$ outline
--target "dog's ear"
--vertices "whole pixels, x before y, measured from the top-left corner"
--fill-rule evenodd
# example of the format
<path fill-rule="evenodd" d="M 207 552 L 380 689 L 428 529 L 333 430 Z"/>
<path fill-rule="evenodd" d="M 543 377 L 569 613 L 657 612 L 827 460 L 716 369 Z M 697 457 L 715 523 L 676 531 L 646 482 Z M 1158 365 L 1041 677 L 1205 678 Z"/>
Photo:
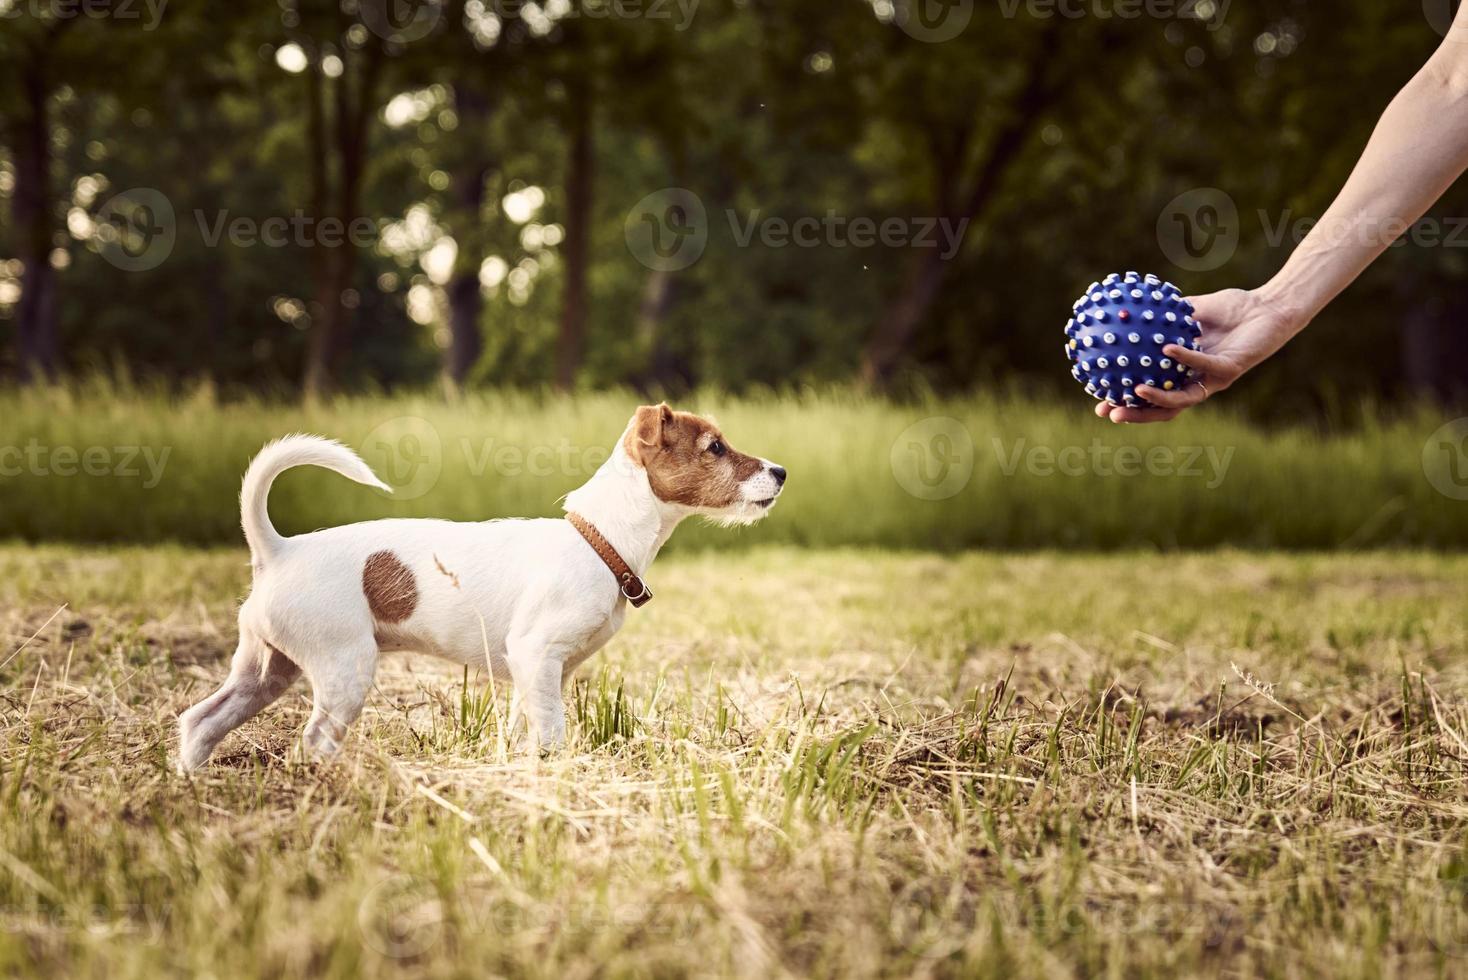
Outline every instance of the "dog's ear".
<path fill-rule="evenodd" d="M 664 445 L 668 429 L 675 423 L 672 409 L 665 402 L 655 406 L 642 406 L 637 409 L 630 426 L 626 443 L 626 449 L 634 461 L 645 466 L 648 458 Z"/>

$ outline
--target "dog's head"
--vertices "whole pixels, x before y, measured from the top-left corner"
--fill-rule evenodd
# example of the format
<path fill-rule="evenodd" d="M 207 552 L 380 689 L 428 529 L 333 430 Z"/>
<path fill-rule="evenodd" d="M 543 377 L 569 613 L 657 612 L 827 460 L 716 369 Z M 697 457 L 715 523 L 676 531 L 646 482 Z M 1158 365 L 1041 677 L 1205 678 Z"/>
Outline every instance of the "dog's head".
<path fill-rule="evenodd" d="M 787 471 L 770 461 L 733 450 L 714 423 L 691 413 L 673 411 L 668 405 L 641 406 L 634 415 L 623 438 L 623 448 L 633 464 L 646 470 L 652 490 L 661 501 L 682 506 L 724 524 L 751 524 L 767 514 L 783 489 Z"/>

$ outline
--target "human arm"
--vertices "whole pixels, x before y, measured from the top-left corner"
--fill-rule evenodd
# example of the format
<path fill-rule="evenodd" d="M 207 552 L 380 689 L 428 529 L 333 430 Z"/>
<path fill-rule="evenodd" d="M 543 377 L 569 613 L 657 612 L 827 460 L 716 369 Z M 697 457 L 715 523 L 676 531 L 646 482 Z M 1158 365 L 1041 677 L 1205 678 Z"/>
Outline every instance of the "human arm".
<path fill-rule="evenodd" d="M 1463 5 L 1445 42 L 1388 106 L 1358 162 L 1333 204 L 1270 282 L 1254 290 L 1234 289 L 1192 298 L 1202 330 L 1200 352 L 1169 345 L 1163 352 L 1198 372 L 1196 378 L 1175 392 L 1140 386 L 1136 392 L 1155 407 L 1140 408 L 1098 403 L 1096 413 L 1115 422 L 1164 422 L 1226 389 L 1285 345 L 1427 211 L 1468 166 L 1468 5 Z"/>

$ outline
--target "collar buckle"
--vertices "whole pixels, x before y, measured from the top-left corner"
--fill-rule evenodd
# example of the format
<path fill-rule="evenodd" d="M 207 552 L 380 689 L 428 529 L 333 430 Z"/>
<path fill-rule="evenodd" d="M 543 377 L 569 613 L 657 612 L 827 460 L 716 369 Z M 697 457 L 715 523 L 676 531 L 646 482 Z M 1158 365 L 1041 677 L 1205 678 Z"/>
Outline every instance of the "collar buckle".
<path fill-rule="evenodd" d="M 622 595 L 633 607 L 641 607 L 653 598 L 653 594 L 646 584 L 621 557 L 606 539 L 592 524 L 579 514 L 568 510 L 566 518 L 594 551 L 616 578 Z"/>

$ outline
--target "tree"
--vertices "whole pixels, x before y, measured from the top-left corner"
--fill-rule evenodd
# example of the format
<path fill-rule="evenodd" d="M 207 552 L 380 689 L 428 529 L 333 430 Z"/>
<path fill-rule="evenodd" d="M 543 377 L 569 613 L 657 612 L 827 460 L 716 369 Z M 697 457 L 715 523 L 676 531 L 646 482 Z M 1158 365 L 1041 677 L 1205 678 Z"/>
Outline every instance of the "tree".
<path fill-rule="evenodd" d="M 348 15 L 342 5 L 332 4 L 325 11 L 312 7 L 294 12 L 297 26 L 288 29 L 288 37 L 306 56 L 300 72 L 306 120 L 307 154 L 310 167 L 310 211 L 318 231 L 313 254 L 314 297 L 311 309 L 311 332 L 302 386 L 307 400 L 331 395 L 334 385 L 334 364 L 350 332 L 356 302 L 353 286 L 358 257 L 352 230 L 363 216 L 361 199 L 374 119 L 381 106 L 381 77 L 391 49 L 399 47 L 386 22 L 371 24 L 362 18 Z"/>
<path fill-rule="evenodd" d="M 0 59 L 11 66 L 10 96 L 0 103 L 7 143 L 13 148 L 15 173 L 12 206 L 15 248 L 22 267 L 21 294 L 16 316 L 18 366 L 21 380 L 29 381 L 54 378 L 60 367 L 60 342 L 58 333 L 56 272 L 51 261 L 58 209 L 53 168 L 51 103 L 58 87 L 64 82 L 67 37 L 78 24 L 77 19 L 43 16 L 17 24 L 0 38 Z"/>
<path fill-rule="evenodd" d="M 1038 29 L 1023 47 L 1023 57 L 1006 72 L 989 72 L 976 79 L 977 89 L 961 84 L 966 75 L 944 56 L 894 58 L 897 68 L 881 103 L 889 121 L 927 155 L 922 165 L 931 187 L 923 203 L 929 214 L 949 223 L 952 228 L 966 228 L 984 218 L 1044 116 L 1072 83 L 1075 61 L 1058 57 L 1067 24 L 1055 16 Z M 950 267 L 949 257 L 933 247 L 912 254 L 903 280 L 865 342 L 859 377 L 868 386 L 883 387 L 919 327 L 930 313 Z M 902 94 L 920 91 L 926 95 L 914 104 Z M 932 73 L 948 75 L 948 93 Z M 973 53 L 959 50 L 956 57 L 968 59 Z M 905 38 L 899 44 L 917 43 Z"/>

